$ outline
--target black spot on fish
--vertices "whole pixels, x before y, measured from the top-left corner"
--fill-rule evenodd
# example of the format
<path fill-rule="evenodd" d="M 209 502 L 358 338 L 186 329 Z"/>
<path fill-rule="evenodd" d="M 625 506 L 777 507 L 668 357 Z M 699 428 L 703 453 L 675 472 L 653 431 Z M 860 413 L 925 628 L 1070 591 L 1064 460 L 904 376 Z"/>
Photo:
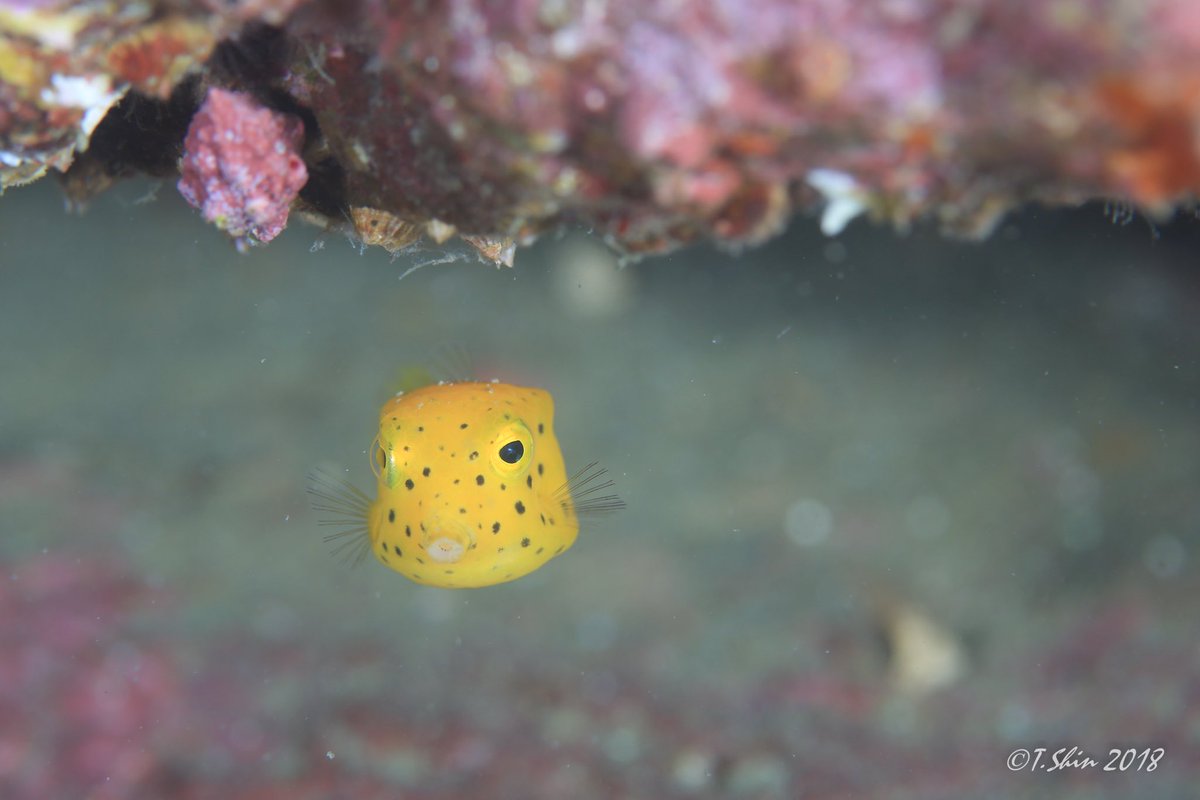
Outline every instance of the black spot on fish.
<path fill-rule="evenodd" d="M 546 519 L 544 514 L 540 514 L 539 517 L 540 515 L 541 524 L 544 525 L 546 524 Z"/>
<path fill-rule="evenodd" d="M 544 465 L 543 463 L 539 463 L 537 467 L 537 471 L 539 476 L 542 476 L 544 472 Z"/>
<path fill-rule="evenodd" d="M 544 424 L 539 422 L 537 428 L 539 434 L 545 433 L 544 432 Z"/>
<path fill-rule="evenodd" d="M 462 507 L 459 508 L 459 513 L 462 514 L 466 514 L 466 509 Z"/>
<path fill-rule="evenodd" d="M 544 547 L 540 547 L 536 550 L 535 554 L 539 555 L 543 553 L 544 551 Z"/>
<path fill-rule="evenodd" d="M 402 552 L 398 545 L 393 545 L 393 549 L 395 553 L 398 557 L 402 557 Z"/>
<path fill-rule="evenodd" d="M 521 501 L 517 501 L 514 506 L 517 513 L 520 514 L 525 514 L 525 506 Z"/>
<path fill-rule="evenodd" d="M 481 474 L 477 475 L 475 480 L 478 485 L 482 486 L 485 482 L 484 476 Z"/>
<path fill-rule="evenodd" d="M 457 478 L 453 480 L 453 484 L 455 485 L 459 485 L 460 481 L 460 479 L 457 479 Z"/>
<path fill-rule="evenodd" d="M 411 539 L 411 535 L 412 535 L 410 526 L 406 524 L 405 527 L 405 533 L 406 537 L 410 537 Z"/>
<path fill-rule="evenodd" d="M 460 424 L 460 429 L 467 429 L 469 424 L 465 422 Z"/>
<path fill-rule="evenodd" d="M 560 554 L 564 551 L 564 546 L 560 546 L 555 550 L 555 555 Z"/>
<path fill-rule="evenodd" d="M 526 537 L 521 539 L 521 545 L 524 549 L 530 545 L 530 538 Z"/>
<path fill-rule="evenodd" d="M 431 472 L 430 468 L 427 466 L 423 468 L 422 473 L 424 477 L 429 477 Z"/>
<path fill-rule="evenodd" d="M 527 478 L 527 487 L 532 489 L 532 485 L 533 479 L 532 475 L 528 475 Z"/>
<path fill-rule="evenodd" d="M 416 560 L 419 564 L 424 565 L 425 563 L 423 559 L 417 556 Z"/>
<path fill-rule="evenodd" d="M 389 523 L 395 523 L 395 509 L 389 509 L 388 515 L 388 519 Z"/>
<path fill-rule="evenodd" d="M 406 488 L 410 490 L 414 489 L 414 482 L 410 479 L 406 479 L 405 484 Z"/>
<path fill-rule="evenodd" d="M 478 457 L 479 453 L 476 451 L 472 451 L 469 455 L 469 460 L 474 460 Z"/>
<path fill-rule="evenodd" d="M 503 483 L 500 484 L 500 488 L 502 491 L 506 490 L 506 485 Z"/>
<path fill-rule="evenodd" d="M 424 431 L 424 427 L 422 426 L 418 426 L 417 430 L 418 432 L 422 432 Z"/>
<path fill-rule="evenodd" d="M 492 530 L 493 534 L 498 534 L 501 526 L 499 521 L 495 521 L 492 526 Z"/>

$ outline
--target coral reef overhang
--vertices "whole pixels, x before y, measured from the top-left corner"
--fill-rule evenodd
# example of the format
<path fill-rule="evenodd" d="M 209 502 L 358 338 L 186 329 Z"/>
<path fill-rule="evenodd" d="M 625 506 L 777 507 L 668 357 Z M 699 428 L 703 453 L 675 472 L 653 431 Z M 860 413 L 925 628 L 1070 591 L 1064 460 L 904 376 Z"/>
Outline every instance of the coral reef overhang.
<path fill-rule="evenodd" d="M 1093 0 L 1072 4 L 1001 0 L 854 5 L 835 0 L 764 0 L 753 7 L 713 0 L 356 2 L 146 3 L 122 11 L 117 4 L 0 1 L 0 190 L 59 170 L 76 206 L 127 174 L 184 172 L 213 186 L 244 165 L 189 151 L 187 142 L 237 133 L 242 145 L 222 153 L 272 153 L 219 210 L 190 194 L 209 219 L 241 240 L 267 241 L 293 212 L 394 252 L 426 236 L 439 242 L 457 232 L 487 259 L 512 265 L 513 247 L 565 224 L 586 225 L 629 254 L 664 252 L 702 238 L 735 245 L 758 243 L 778 232 L 797 211 L 820 213 L 822 228 L 832 235 L 861 213 L 902 229 L 918 218 L 934 218 L 950 233 L 985 236 L 1012 206 L 1032 201 L 1065 204 L 1106 197 L 1162 216 L 1200 195 L 1200 14 L 1191 0 Z M 212 90 L 234 93 L 243 115 L 200 115 L 205 124 L 229 127 L 186 134 Z"/>

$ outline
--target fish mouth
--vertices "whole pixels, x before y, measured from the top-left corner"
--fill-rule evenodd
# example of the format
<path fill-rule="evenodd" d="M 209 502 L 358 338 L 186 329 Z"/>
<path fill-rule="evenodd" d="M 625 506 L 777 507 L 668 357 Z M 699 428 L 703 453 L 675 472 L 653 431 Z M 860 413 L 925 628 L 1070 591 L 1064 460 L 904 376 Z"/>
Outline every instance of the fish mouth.
<path fill-rule="evenodd" d="M 437 524 L 427 526 L 427 531 L 422 546 L 429 558 L 437 563 L 452 564 L 461 560 L 468 550 L 475 546 L 474 534 L 466 524 Z"/>

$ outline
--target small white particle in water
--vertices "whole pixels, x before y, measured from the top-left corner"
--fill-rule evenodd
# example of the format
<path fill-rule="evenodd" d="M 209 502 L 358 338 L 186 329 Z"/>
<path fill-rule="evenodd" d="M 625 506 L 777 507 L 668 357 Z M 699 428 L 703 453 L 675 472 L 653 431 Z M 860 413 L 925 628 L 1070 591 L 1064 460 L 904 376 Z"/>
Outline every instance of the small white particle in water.
<path fill-rule="evenodd" d="M 793 542 L 802 546 L 812 546 L 824 542 L 829 536 L 832 530 L 832 513 L 826 505 L 814 499 L 804 498 L 794 503 L 788 510 L 785 516 L 785 530 Z"/>
<path fill-rule="evenodd" d="M 1182 571 L 1185 563 L 1187 554 L 1184 546 L 1176 537 L 1165 534 L 1160 534 L 1151 540 L 1145 548 L 1143 558 L 1146 567 L 1156 578 L 1165 579 L 1177 577 Z"/>
<path fill-rule="evenodd" d="M 776 339 L 779 340 L 783 338 L 792 328 L 792 325 L 787 325 L 778 335 L 777 333 Z"/>
<path fill-rule="evenodd" d="M 290 521 L 290 514 L 285 514 L 284 519 L 285 523 L 286 522 Z"/>
<path fill-rule="evenodd" d="M 721 344 L 722 340 L 722 337 L 718 335 L 713 337 L 711 341 L 712 344 L 717 345 Z"/>
<path fill-rule="evenodd" d="M 330 750 L 325 753 L 325 757 L 329 760 L 334 760 L 336 756 L 334 752 Z"/>
<path fill-rule="evenodd" d="M 260 360 L 260 364 L 265 364 L 265 363 L 267 359 L 265 357 L 261 359 Z"/>

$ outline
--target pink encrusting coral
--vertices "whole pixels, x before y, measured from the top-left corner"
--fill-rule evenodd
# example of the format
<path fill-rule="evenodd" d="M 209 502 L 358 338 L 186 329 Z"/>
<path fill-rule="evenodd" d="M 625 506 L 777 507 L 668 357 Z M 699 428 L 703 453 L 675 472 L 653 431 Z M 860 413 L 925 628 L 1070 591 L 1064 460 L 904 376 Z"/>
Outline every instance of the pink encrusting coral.
<path fill-rule="evenodd" d="M 247 94 L 212 87 L 191 123 L 185 142 L 185 152 L 180 164 L 179 191 L 193 206 L 202 210 L 206 219 L 235 237 L 250 237 L 261 242 L 269 242 L 286 227 L 290 206 L 307 180 L 307 169 L 300 153 L 304 140 L 303 123 L 294 116 L 263 107 Z"/>
<path fill-rule="evenodd" d="M 585 225 L 630 254 L 660 253 L 703 238 L 737 246 L 762 242 L 781 230 L 796 212 L 821 213 L 821 229 L 833 235 L 861 213 L 902 230 L 925 218 L 956 234 L 985 237 L 1012 208 L 1031 202 L 1060 205 L 1112 198 L 1161 217 L 1200 199 L 1200 20 L 1195 0 L 897 0 L 879 4 L 837 0 L 758 0 L 751 13 L 734 0 L 607 0 L 589 3 L 474 0 L 419 4 L 382 0 L 147 3 L 140 15 L 106 14 L 102 3 L 82 18 L 66 0 L 54 0 L 13 29 L 0 20 L 0 189 L 35 179 L 51 168 L 67 171 L 68 193 L 78 206 L 121 177 L 140 172 L 163 175 L 161 154 L 175 158 L 181 124 L 194 111 L 196 87 L 212 86 L 189 134 L 180 189 L 205 215 L 244 243 L 276 236 L 307 170 L 300 156 L 301 122 L 254 99 L 272 97 L 302 108 L 312 182 L 304 197 L 307 220 L 345 228 L 348 208 L 369 208 L 441 243 L 454 232 L 497 242 L 504 251 L 566 225 Z"/>
<path fill-rule="evenodd" d="M 59 797 L 129 798 L 150 796 L 140 790 L 167 781 L 161 744 L 178 738 L 185 726 L 183 674 L 172 655 L 146 641 L 130 622 L 139 608 L 154 607 L 159 597 L 115 566 L 92 559 L 46 556 L 22 563 L 0 562 L 6 579 L 0 585 L 0 796 L 11 798 Z"/>
<path fill-rule="evenodd" d="M 1190 10 L 1193 0 L 1089 0 L 1064 6 L 1001 0 L 857 3 L 840 0 L 763 0 L 752 11 L 726 0 L 622 0 L 586 5 L 530 3 L 523 0 L 460 0 L 417 10 L 406 4 L 366 4 L 356 37 L 305 21 L 311 9 L 299 9 L 289 31 L 299 40 L 285 88 L 311 110 L 344 174 L 348 198 L 417 222 L 432 217 L 470 233 L 503 233 L 523 242 L 564 222 L 583 222 L 629 253 L 663 252 L 698 238 L 755 244 L 778 232 L 796 210 L 821 211 L 823 230 L 831 234 L 862 213 L 900 228 L 930 217 L 957 234 L 985 236 L 1009 209 L 1030 201 L 1073 204 L 1096 196 L 1122 199 L 1161 214 L 1200 195 L 1200 96 L 1191 77 L 1200 69 L 1200 17 Z"/>

